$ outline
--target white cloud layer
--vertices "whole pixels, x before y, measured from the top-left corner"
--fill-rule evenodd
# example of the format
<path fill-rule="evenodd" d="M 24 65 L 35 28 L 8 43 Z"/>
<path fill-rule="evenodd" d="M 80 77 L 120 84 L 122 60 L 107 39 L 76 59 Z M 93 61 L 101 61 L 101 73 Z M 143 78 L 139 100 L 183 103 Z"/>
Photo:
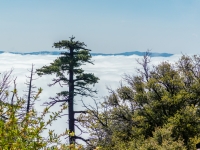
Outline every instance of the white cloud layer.
<path fill-rule="evenodd" d="M 108 92 L 106 86 L 112 87 L 110 88 L 115 89 L 119 86 L 120 79 L 121 81 L 124 73 L 132 75 L 137 73 L 135 67 L 139 67 L 135 59 L 142 59 L 142 57 L 133 55 L 131 56 L 95 56 L 91 59 L 94 60 L 94 65 L 88 64 L 82 66 L 86 73 L 94 73 L 95 76 L 99 77 L 100 81 L 95 87 L 98 91 L 97 97 L 100 98 L 103 96 L 108 96 Z M 5 54 L 0 54 L 0 72 L 7 71 L 14 67 L 13 76 L 17 77 L 17 88 L 19 92 L 19 96 L 23 96 L 23 90 L 26 90 L 26 85 L 24 84 L 27 80 L 26 76 L 30 76 L 30 74 L 26 69 L 30 70 L 32 63 L 35 65 L 33 69 L 37 69 L 45 65 L 48 65 L 59 56 L 47 55 L 44 56 L 40 55 L 25 55 L 27 56 L 4 53 Z M 63 87 L 63 89 L 58 85 L 50 87 L 46 85 L 53 82 L 50 81 L 56 76 L 52 75 L 50 76 L 44 76 L 34 81 L 34 84 L 37 88 L 42 87 L 43 91 L 40 97 L 40 102 L 36 104 L 36 110 L 41 111 L 43 107 L 41 105 L 43 102 L 48 101 L 50 96 L 53 97 L 57 94 L 55 93 L 69 87 Z M 66 124 L 67 120 L 67 115 L 62 118 L 54 123 L 51 129 L 55 129 L 59 133 L 63 132 L 69 126 Z M 151 59 L 151 64 L 154 65 L 158 64 L 163 61 L 176 62 L 182 55 L 174 55 L 171 57 L 155 57 Z M 81 97 L 75 97 L 77 105 L 75 105 L 75 110 L 83 110 L 82 103 L 79 101 Z M 88 104 L 92 104 L 94 102 L 89 98 L 82 99 Z M 60 107 L 56 106 L 52 108 L 52 111 L 56 111 Z M 34 76 L 37 78 L 37 75 Z"/>

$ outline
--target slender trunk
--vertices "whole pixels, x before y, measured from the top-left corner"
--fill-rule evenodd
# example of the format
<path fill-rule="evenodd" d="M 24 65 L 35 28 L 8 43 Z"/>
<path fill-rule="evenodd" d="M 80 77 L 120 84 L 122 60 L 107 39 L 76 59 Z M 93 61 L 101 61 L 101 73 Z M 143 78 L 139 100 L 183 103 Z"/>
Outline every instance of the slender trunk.
<path fill-rule="evenodd" d="M 69 94 L 68 105 L 69 123 L 69 127 L 70 133 L 73 132 L 75 132 L 74 123 L 75 123 L 74 116 L 74 109 L 73 105 L 74 101 L 73 103 L 74 99 L 74 88 L 73 73 L 73 62 L 70 63 L 69 78 Z M 69 143 L 72 144 L 75 142 L 75 138 L 72 136 L 70 136 L 69 139 Z M 73 57 L 73 51 L 74 50 L 70 49 L 70 58 L 72 61 Z"/>
<path fill-rule="evenodd" d="M 32 63 L 31 75 L 29 83 L 29 88 L 28 95 L 27 108 L 26 113 L 29 113 L 30 107 L 31 91 L 32 86 L 32 82 L 33 70 L 33 65 Z"/>

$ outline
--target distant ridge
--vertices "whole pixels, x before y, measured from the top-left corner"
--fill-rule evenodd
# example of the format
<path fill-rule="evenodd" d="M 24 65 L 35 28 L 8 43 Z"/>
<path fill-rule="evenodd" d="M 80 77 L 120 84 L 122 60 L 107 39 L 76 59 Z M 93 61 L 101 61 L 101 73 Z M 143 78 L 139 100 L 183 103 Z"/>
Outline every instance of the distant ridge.
<path fill-rule="evenodd" d="M 10 52 L 0 51 L 0 54 L 5 53 L 17 54 L 24 55 L 61 55 L 59 54 L 63 51 L 47 51 L 31 52 L 24 53 L 22 52 Z M 144 56 L 145 52 L 134 51 L 132 52 L 115 53 L 113 54 L 97 53 L 91 53 L 92 56 L 120 56 L 118 55 L 127 56 L 135 55 L 140 56 Z M 151 55 L 151 57 L 169 57 L 173 55 L 174 54 L 168 53 L 156 53 L 152 52 Z"/>
<path fill-rule="evenodd" d="M 91 53 L 92 56 L 100 56 L 98 55 L 107 56 L 112 56 L 112 55 L 116 56 L 120 55 L 127 56 L 135 55 L 140 56 L 145 56 L 143 55 L 147 52 L 132 51 L 134 52 L 127 52 L 119 53 L 111 54 L 97 53 Z M 168 53 L 158 53 L 150 52 L 152 58 L 153 57 L 169 57 L 173 55 L 174 54 Z"/>

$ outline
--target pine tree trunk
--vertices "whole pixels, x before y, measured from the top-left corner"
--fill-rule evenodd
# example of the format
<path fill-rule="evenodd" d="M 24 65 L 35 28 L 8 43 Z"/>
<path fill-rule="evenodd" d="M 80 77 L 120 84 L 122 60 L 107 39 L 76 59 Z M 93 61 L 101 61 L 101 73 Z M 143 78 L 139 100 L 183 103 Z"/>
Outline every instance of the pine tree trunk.
<path fill-rule="evenodd" d="M 74 125 L 75 124 L 74 120 L 75 122 L 74 117 L 74 109 L 73 105 L 74 101 L 73 103 L 74 99 L 74 88 L 73 73 L 73 65 L 70 65 L 71 69 L 70 67 L 69 74 L 69 96 L 68 105 L 69 123 L 69 127 L 70 133 L 73 132 L 75 133 L 75 130 Z M 75 142 L 75 138 L 72 136 L 70 136 L 69 139 L 69 143 L 72 144 Z M 73 58 L 73 51 L 74 50 L 70 49 L 70 56 L 72 60 Z"/>

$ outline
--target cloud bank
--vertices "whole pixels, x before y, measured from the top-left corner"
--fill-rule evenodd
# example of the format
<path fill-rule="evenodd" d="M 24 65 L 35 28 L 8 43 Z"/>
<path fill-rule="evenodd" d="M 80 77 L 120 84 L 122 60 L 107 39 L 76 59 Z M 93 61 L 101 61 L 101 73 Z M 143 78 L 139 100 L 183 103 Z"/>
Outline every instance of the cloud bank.
<path fill-rule="evenodd" d="M 94 65 L 88 64 L 82 66 L 83 70 L 87 73 L 94 73 L 95 76 L 99 77 L 100 81 L 96 84 L 94 88 L 98 90 L 97 99 L 103 100 L 102 96 L 108 96 L 109 94 L 106 86 L 111 87 L 109 88 L 116 89 L 119 85 L 120 81 L 121 81 L 124 74 L 135 75 L 137 74 L 136 69 L 140 67 L 135 59 L 142 59 L 142 56 L 131 55 L 133 56 L 96 56 L 92 57 L 93 62 L 94 60 Z M 4 53 L 0 55 L 0 72 L 9 71 L 12 67 L 14 70 L 12 76 L 18 77 L 16 81 L 19 96 L 22 96 L 26 93 L 22 92 L 27 90 L 25 83 L 27 79 L 26 76 L 30 76 L 29 70 L 31 69 L 31 65 L 34 64 L 34 69 L 38 69 L 45 65 L 48 65 L 59 56 L 51 55 L 22 55 L 16 54 Z M 50 87 L 46 85 L 53 82 L 50 81 L 56 76 L 52 75 L 47 75 L 49 76 L 44 76 L 37 79 L 32 82 L 37 88 L 42 87 L 43 91 L 40 97 L 40 101 L 36 105 L 36 109 L 39 111 L 43 110 L 43 106 L 41 106 L 43 102 L 48 101 L 50 96 L 53 97 L 55 96 L 57 92 L 62 91 L 60 90 L 68 89 L 68 87 L 64 87 L 62 88 L 58 85 Z M 151 58 L 151 65 L 156 65 L 163 61 L 175 62 L 181 57 L 181 53 L 170 57 L 155 57 Z M 66 125 L 67 119 L 67 115 L 62 118 L 54 123 L 51 129 L 55 129 L 56 132 L 60 133 L 66 130 L 67 124 Z M 82 103 L 79 96 L 75 97 L 75 104 L 76 102 L 75 109 L 78 110 L 83 110 Z M 93 100 L 90 98 L 82 98 L 86 104 L 93 104 Z M 59 105 L 57 105 L 50 110 L 54 111 L 59 109 Z M 13 89 L 11 87 L 10 91 Z M 37 75 L 34 76 L 37 78 Z M 67 114 L 67 109 L 66 112 Z"/>

